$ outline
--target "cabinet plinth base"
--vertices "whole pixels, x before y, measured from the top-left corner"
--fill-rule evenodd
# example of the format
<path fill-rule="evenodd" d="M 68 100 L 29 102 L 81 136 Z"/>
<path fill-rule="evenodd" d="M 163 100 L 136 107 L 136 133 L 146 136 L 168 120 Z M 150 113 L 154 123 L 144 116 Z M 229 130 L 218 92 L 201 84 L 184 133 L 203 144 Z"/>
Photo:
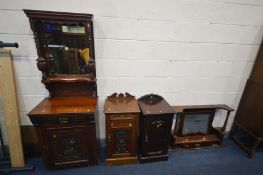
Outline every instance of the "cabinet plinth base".
<path fill-rule="evenodd" d="M 218 147 L 223 146 L 222 139 L 218 137 L 215 135 L 195 135 L 193 136 L 180 136 L 182 137 L 176 136 L 172 136 L 171 141 L 171 149 L 178 150 L 196 149 L 212 147 Z"/>
<path fill-rule="evenodd" d="M 140 157 L 139 159 L 140 163 L 148 163 L 162 161 L 167 161 L 168 159 L 168 155 L 159 155 L 161 156 L 157 156 L 145 157 Z"/>
<path fill-rule="evenodd" d="M 127 157 L 123 158 L 110 158 L 106 159 L 105 164 L 108 165 L 119 165 L 134 164 L 138 162 L 138 161 L 137 157 Z"/>

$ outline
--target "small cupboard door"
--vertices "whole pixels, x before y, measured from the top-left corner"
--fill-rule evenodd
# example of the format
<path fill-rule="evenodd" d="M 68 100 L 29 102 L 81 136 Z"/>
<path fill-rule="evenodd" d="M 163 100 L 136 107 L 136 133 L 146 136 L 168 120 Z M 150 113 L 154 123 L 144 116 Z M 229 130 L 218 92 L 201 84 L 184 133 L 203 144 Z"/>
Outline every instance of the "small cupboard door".
<path fill-rule="evenodd" d="M 131 146 L 132 133 L 132 129 L 128 127 L 124 128 L 112 128 L 112 130 L 111 131 L 113 140 L 112 141 L 112 155 L 115 156 L 128 155 L 132 153 Z"/>
<path fill-rule="evenodd" d="M 107 158 L 118 158 L 130 156 L 135 156 L 137 148 L 136 147 L 136 134 L 137 136 L 136 129 L 136 124 L 135 120 L 127 119 L 121 119 L 121 118 L 118 120 L 112 120 L 108 119 L 107 124 Z"/>
<path fill-rule="evenodd" d="M 150 116 L 145 119 L 145 126 L 144 145 L 144 149 L 143 147 L 144 153 L 148 156 L 152 156 L 156 155 L 156 156 L 164 154 L 167 154 L 168 150 L 169 143 L 170 137 L 170 131 L 172 123 L 172 117 L 168 116 Z"/>
<path fill-rule="evenodd" d="M 79 126 L 73 126 L 55 127 L 51 125 L 51 126 L 46 127 L 46 137 L 49 142 L 48 145 L 49 152 L 48 150 L 51 165 L 56 166 L 62 166 L 70 163 L 71 164 L 88 164 L 89 159 L 88 152 L 88 142 L 87 144 L 88 136 L 88 127 L 87 125 Z"/>

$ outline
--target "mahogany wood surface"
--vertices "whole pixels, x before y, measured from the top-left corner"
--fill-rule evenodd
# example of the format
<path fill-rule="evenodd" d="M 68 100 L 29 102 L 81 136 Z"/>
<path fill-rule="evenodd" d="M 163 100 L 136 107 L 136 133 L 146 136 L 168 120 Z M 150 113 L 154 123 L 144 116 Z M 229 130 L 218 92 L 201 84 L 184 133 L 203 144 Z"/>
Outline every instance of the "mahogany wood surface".
<path fill-rule="evenodd" d="M 116 93 L 106 98 L 105 102 L 104 111 L 106 119 L 106 165 L 119 165 L 135 163 L 137 162 L 137 145 L 138 125 L 138 121 L 140 110 L 135 97 L 127 93 L 123 94 L 118 94 Z"/>
<path fill-rule="evenodd" d="M 53 169 L 84 165 L 96 165 L 98 162 L 98 151 L 99 146 L 96 134 L 95 120 L 95 116 L 97 104 L 97 87 L 96 80 L 93 23 L 92 19 L 93 15 L 89 14 L 44 11 L 28 10 L 23 10 L 29 18 L 30 25 L 33 32 L 38 55 L 37 64 L 38 69 L 42 72 L 42 81 L 49 92 L 49 98 L 46 98 L 35 107 L 28 115 L 36 130 L 44 162 L 47 168 Z M 85 32 L 63 32 L 63 28 L 80 28 Z M 89 51 L 85 57 L 81 57 L 80 52 L 86 49 Z M 52 50 L 54 45 L 57 50 Z M 62 59 L 62 64 L 57 63 Z"/>
<path fill-rule="evenodd" d="M 94 113 L 96 110 L 97 101 L 97 97 L 92 97 L 78 96 L 76 97 L 57 97 L 50 99 L 51 98 L 46 98 L 37 105 L 28 115 L 32 117 L 35 116 L 47 116 L 59 114 L 81 114 L 79 113 L 85 114 Z"/>
<path fill-rule="evenodd" d="M 46 98 L 28 114 L 32 123 L 33 123 L 36 129 L 44 163 L 49 169 L 53 169 L 83 165 L 93 165 L 98 163 L 98 141 L 96 135 L 95 120 L 95 116 L 94 114 L 96 110 L 97 98 L 89 97 L 85 97 L 57 97 L 50 99 Z"/>
<path fill-rule="evenodd" d="M 140 109 L 138 105 L 137 101 L 134 97 L 130 96 L 117 97 L 113 96 L 114 97 L 108 97 L 106 101 L 105 100 L 104 111 L 105 114 L 116 113 L 139 113 L 140 111 Z"/>
<path fill-rule="evenodd" d="M 217 136 L 213 135 L 198 136 L 194 135 L 192 136 L 183 137 L 179 137 L 175 138 L 178 140 L 176 141 L 178 145 L 179 144 L 192 143 L 200 143 L 209 141 L 212 142 L 219 142 L 220 140 Z"/>
<path fill-rule="evenodd" d="M 141 110 L 140 122 L 139 145 L 140 154 L 139 158 L 141 163 L 145 163 L 159 161 L 163 161 L 168 160 L 168 149 L 170 141 L 170 131 L 172 126 L 172 122 L 174 114 L 174 111 L 170 105 L 166 102 L 164 98 L 156 94 L 148 94 L 138 99 L 138 103 Z"/>
<path fill-rule="evenodd" d="M 151 94 L 144 96 L 139 99 L 138 102 L 139 105 L 142 113 L 144 114 L 142 115 L 153 115 L 158 114 L 156 115 L 163 114 L 173 114 L 174 112 L 170 105 L 168 104 L 166 100 L 159 96 L 157 96 L 154 94 Z"/>
<path fill-rule="evenodd" d="M 234 111 L 234 109 L 224 104 L 217 104 L 215 105 L 192 105 L 176 106 L 172 106 L 172 107 L 176 113 L 180 113 L 185 111 L 183 110 L 194 109 L 223 109 L 229 111 Z"/>
<path fill-rule="evenodd" d="M 96 81 L 97 80 L 93 78 L 88 76 L 78 75 L 61 75 L 57 74 L 59 75 L 54 75 L 43 80 L 44 83 L 65 83 L 63 82 L 72 83 L 78 82 L 95 83 Z"/>

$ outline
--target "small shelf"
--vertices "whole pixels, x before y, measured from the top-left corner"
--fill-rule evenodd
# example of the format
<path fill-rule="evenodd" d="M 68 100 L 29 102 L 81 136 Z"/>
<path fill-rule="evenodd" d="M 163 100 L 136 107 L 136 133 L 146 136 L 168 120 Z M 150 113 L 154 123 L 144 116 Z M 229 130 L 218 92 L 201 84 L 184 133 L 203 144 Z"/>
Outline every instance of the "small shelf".
<path fill-rule="evenodd" d="M 217 136 L 212 134 L 213 135 L 201 135 L 191 136 L 183 137 L 185 136 L 180 137 L 176 136 L 175 139 L 175 144 L 188 144 L 199 143 L 214 142 L 220 142 L 220 140 Z"/>
<path fill-rule="evenodd" d="M 79 36 L 83 36 L 87 34 L 85 33 L 78 33 L 66 32 L 62 32 L 63 35 L 68 35 Z"/>
<path fill-rule="evenodd" d="M 55 76 L 50 76 L 43 80 L 44 83 L 66 83 L 79 82 L 94 83 L 96 82 L 96 78 L 90 76 L 84 75 L 86 76 L 76 75 L 53 75 Z"/>

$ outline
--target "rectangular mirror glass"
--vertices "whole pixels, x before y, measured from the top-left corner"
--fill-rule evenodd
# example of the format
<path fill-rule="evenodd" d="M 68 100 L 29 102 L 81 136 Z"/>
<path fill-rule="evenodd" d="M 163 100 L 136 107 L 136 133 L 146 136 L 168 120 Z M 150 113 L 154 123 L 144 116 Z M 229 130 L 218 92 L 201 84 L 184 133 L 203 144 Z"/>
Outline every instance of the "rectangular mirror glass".
<path fill-rule="evenodd" d="M 196 134 L 207 134 L 209 118 L 210 115 L 208 114 L 197 114 L 193 115 L 187 114 L 189 115 L 185 115 L 183 129 L 183 135 Z"/>
<path fill-rule="evenodd" d="M 88 69 L 93 69 L 89 65 L 93 60 L 90 53 L 91 40 L 86 33 L 85 27 L 81 24 L 72 24 L 72 25 L 60 23 L 45 22 L 41 22 L 39 27 L 42 31 L 40 32 L 42 33 L 45 53 L 49 60 L 49 74 L 89 74 L 90 70 Z"/>

